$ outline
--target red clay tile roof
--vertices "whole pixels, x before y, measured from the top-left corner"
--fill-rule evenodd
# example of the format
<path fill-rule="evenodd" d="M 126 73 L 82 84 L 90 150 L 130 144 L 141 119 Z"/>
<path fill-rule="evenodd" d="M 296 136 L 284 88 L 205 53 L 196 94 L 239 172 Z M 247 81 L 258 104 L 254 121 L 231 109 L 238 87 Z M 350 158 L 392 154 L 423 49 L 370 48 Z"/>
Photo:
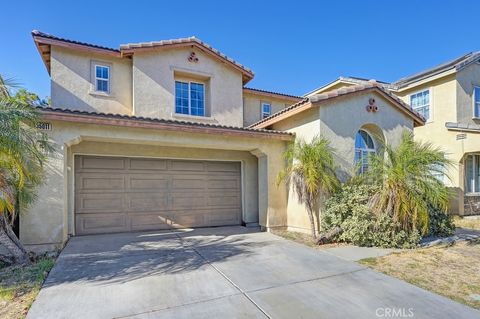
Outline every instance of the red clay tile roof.
<path fill-rule="evenodd" d="M 120 50 L 108 47 L 87 43 L 63 38 L 59 37 L 46 33 L 37 30 L 33 30 L 31 33 L 33 37 L 40 37 L 44 38 L 49 39 L 65 42 L 78 45 L 86 46 L 99 49 L 106 50 L 107 50 L 120 53 Z"/>
<path fill-rule="evenodd" d="M 299 100 L 304 99 L 303 97 L 299 96 L 292 95 L 283 93 L 276 92 L 265 90 L 254 88 L 248 87 L 244 87 L 243 90 L 246 91 L 251 91 L 254 93 L 256 92 L 269 94 L 272 95 L 277 95 L 281 97 L 285 97 Z"/>
<path fill-rule="evenodd" d="M 375 82 L 370 82 L 359 85 L 345 87 L 320 94 L 314 95 L 290 106 L 276 113 L 249 126 L 251 128 L 256 128 L 260 125 L 266 122 L 272 122 L 271 120 L 277 118 L 281 115 L 289 112 L 307 103 L 313 103 L 330 100 L 339 97 L 353 93 L 371 90 L 376 90 L 392 100 L 396 104 L 409 114 L 417 124 L 424 125 L 425 120 L 418 112 L 414 111 L 411 107 L 396 96 L 388 91 L 383 85 Z M 271 124 L 275 123 L 274 120 Z"/>
<path fill-rule="evenodd" d="M 183 38 L 149 42 L 133 43 L 120 45 L 120 49 L 116 49 L 92 44 L 84 42 L 76 41 L 59 37 L 46 33 L 34 29 L 31 33 L 49 72 L 49 58 L 50 50 L 44 50 L 40 48 L 43 46 L 47 46 L 52 44 L 68 44 L 77 48 L 81 47 L 118 54 L 119 57 L 127 57 L 138 51 L 160 47 L 188 46 L 193 45 L 228 63 L 242 72 L 244 81 L 245 84 L 254 77 L 253 71 L 232 59 L 208 44 L 195 37 Z"/>
<path fill-rule="evenodd" d="M 163 125 L 165 128 L 169 125 L 177 127 L 180 126 L 187 128 L 192 128 L 209 129 L 214 131 L 223 132 L 227 131 L 236 132 L 242 132 L 251 133 L 258 137 L 275 135 L 281 138 L 289 140 L 293 138 L 294 134 L 286 132 L 262 129 L 258 129 L 247 127 L 237 127 L 224 125 L 204 123 L 185 121 L 165 119 L 152 118 L 117 114 L 107 113 L 93 112 L 73 110 L 57 108 L 45 107 L 40 106 L 35 108 L 43 114 L 50 114 L 68 115 L 71 117 L 83 117 L 100 118 L 108 120 L 121 120 L 134 121 L 140 123 L 158 124 L 159 126 Z"/>

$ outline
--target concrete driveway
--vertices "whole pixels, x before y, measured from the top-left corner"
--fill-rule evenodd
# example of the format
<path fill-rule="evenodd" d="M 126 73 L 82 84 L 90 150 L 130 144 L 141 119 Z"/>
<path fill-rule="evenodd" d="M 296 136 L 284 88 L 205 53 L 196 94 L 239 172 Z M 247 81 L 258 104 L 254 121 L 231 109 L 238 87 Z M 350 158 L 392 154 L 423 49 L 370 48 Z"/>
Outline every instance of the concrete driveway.
<path fill-rule="evenodd" d="M 76 237 L 72 238 L 60 256 L 26 318 L 254 318 L 470 318 L 480 318 L 480 312 L 406 283 L 373 271 L 350 261 L 285 240 L 269 233 L 257 232 L 241 227 L 224 227 L 188 231 L 137 233 Z"/>

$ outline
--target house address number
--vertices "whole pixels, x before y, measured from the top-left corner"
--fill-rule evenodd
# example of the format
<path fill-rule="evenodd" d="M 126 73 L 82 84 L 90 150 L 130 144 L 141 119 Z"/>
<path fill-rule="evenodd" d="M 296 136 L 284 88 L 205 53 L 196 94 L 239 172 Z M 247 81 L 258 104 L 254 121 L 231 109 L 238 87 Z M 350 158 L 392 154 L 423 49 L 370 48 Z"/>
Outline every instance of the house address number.
<path fill-rule="evenodd" d="M 50 130 L 48 131 L 52 130 L 52 126 L 51 123 L 47 122 L 38 122 L 37 125 L 37 129 L 42 130 Z"/>

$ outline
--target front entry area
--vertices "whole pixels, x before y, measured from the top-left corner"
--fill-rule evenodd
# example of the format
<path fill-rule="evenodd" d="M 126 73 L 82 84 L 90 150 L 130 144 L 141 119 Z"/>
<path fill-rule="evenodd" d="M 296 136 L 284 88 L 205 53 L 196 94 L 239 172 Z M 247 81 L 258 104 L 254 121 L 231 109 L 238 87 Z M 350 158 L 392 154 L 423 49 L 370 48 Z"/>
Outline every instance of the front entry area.
<path fill-rule="evenodd" d="M 179 228 L 238 225 L 242 224 L 241 163 L 237 162 L 147 158 L 75 155 L 75 174 L 74 207 L 75 221 L 75 234 L 79 235 Z"/>

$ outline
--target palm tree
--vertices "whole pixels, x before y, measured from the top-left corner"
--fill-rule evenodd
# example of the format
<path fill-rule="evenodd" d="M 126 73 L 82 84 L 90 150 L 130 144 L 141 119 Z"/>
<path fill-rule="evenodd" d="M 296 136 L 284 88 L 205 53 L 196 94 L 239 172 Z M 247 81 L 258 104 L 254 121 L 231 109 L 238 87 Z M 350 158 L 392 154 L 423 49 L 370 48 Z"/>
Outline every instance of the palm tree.
<path fill-rule="evenodd" d="M 315 240 L 317 236 L 314 216 L 314 212 L 318 205 L 321 196 L 330 194 L 338 188 L 339 184 L 335 171 L 336 167 L 334 161 L 333 151 L 328 140 L 320 137 L 315 137 L 310 143 L 306 143 L 304 140 L 298 139 L 295 143 L 290 145 L 284 155 L 287 165 L 285 169 L 280 172 L 277 178 L 277 185 L 283 181 L 288 186 L 292 186 L 300 202 L 306 206 L 311 228 L 311 235 Z"/>
<path fill-rule="evenodd" d="M 373 195 L 370 201 L 370 206 L 375 213 L 386 213 L 391 215 L 396 223 L 397 221 L 401 228 L 409 232 L 417 229 L 423 234 L 428 233 L 429 217 L 428 210 L 429 204 L 446 212 L 448 207 L 449 192 L 444 183 L 437 178 L 437 174 L 444 174 L 445 168 L 452 163 L 445 157 L 445 153 L 434 147 L 429 143 L 423 143 L 414 141 L 412 132 L 404 132 L 398 147 L 384 146 L 385 153 L 374 155 L 370 158 L 368 170 L 365 175 L 366 181 L 380 186 L 378 192 Z"/>
<path fill-rule="evenodd" d="M 11 254 L 15 263 L 28 263 L 29 259 L 25 249 L 16 236 L 11 227 L 18 213 L 34 201 L 35 197 L 35 189 L 40 183 L 42 179 L 43 164 L 51 148 L 46 135 L 39 132 L 35 127 L 38 120 L 38 115 L 34 108 L 30 105 L 10 96 L 8 88 L 9 82 L 1 80 L 1 87 L 0 92 L 4 92 L 0 98 L 0 242 Z"/>

